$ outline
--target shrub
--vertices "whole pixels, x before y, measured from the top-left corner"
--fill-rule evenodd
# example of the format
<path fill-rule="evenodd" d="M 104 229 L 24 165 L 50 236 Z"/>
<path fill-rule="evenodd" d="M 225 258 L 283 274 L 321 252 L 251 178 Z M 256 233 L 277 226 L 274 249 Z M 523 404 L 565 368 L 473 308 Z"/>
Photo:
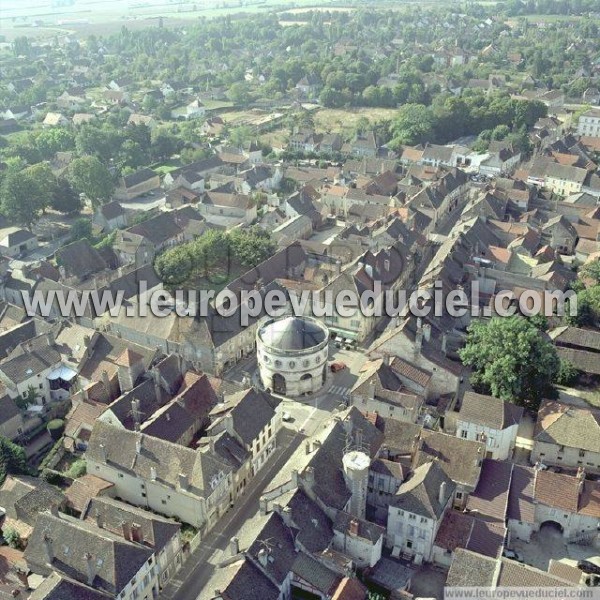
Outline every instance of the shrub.
<path fill-rule="evenodd" d="M 60 419 L 53 419 L 47 424 L 47 429 L 50 435 L 54 441 L 58 441 L 62 437 L 65 428 L 65 424 L 64 420 Z"/>
<path fill-rule="evenodd" d="M 66 472 L 65 474 L 72 479 L 76 479 L 86 474 L 87 470 L 87 465 L 85 459 L 79 459 L 73 463 Z"/>

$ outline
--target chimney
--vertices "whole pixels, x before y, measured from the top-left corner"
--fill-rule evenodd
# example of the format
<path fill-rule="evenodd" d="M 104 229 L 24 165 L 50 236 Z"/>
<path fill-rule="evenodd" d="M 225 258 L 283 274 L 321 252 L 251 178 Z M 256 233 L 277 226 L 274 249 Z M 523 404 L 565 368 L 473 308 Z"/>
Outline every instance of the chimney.
<path fill-rule="evenodd" d="M 182 490 L 187 490 L 188 486 L 188 479 L 187 475 L 183 473 L 179 473 L 178 476 L 178 480 L 179 488 Z"/>
<path fill-rule="evenodd" d="M 128 541 L 131 541 L 131 529 L 128 522 L 124 521 L 121 522 L 121 527 L 123 538 Z"/>
<path fill-rule="evenodd" d="M 55 336 L 53 331 L 51 331 L 46 334 L 46 341 L 48 346 L 53 346 L 55 342 Z"/>
<path fill-rule="evenodd" d="M 445 499 L 446 493 L 446 483 L 444 480 L 440 485 L 439 491 L 439 495 L 438 500 L 441 505 L 445 504 L 446 498 Z"/>
<path fill-rule="evenodd" d="M 157 477 L 157 472 L 155 467 L 153 466 L 151 467 L 150 468 L 150 477 L 151 481 L 156 481 Z"/>
<path fill-rule="evenodd" d="M 375 393 L 376 385 L 374 380 L 371 380 L 369 383 L 369 399 L 374 400 L 375 398 Z"/>
<path fill-rule="evenodd" d="M 263 548 L 262 547 L 258 554 L 258 559 L 261 566 L 266 567 L 268 563 L 268 555 L 267 551 Z"/>
<path fill-rule="evenodd" d="M 50 505 L 50 512 L 53 516 L 58 517 L 59 517 L 58 506 L 55 504 L 57 503 L 52 502 Z"/>
<path fill-rule="evenodd" d="M 431 325 L 426 323 L 423 327 L 423 333 L 425 341 L 429 342 L 431 338 Z"/>
<path fill-rule="evenodd" d="M 133 542 L 142 543 L 143 541 L 143 536 L 142 529 L 140 525 L 136 523 L 132 523 L 131 528 L 131 539 Z"/>
<path fill-rule="evenodd" d="M 417 320 L 417 326 L 415 338 L 415 353 L 419 354 L 421 353 L 423 338 L 423 332 L 422 321 L 420 317 Z"/>
<path fill-rule="evenodd" d="M 107 454 L 105 446 L 102 444 L 100 444 L 99 447 L 100 456 L 103 463 L 107 464 Z"/>
<path fill-rule="evenodd" d="M 354 536 L 358 536 L 359 530 L 359 523 L 357 519 L 353 519 L 350 521 L 349 528 L 349 533 Z"/>
<path fill-rule="evenodd" d="M 580 466 L 577 471 L 578 489 L 578 494 L 580 497 L 582 493 L 584 488 L 585 482 L 585 469 L 581 466 Z"/>
<path fill-rule="evenodd" d="M 158 399 L 159 397 L 160 399 L 161 387 L 161 381 L 159 369 L 155 368 L 151 370 L 155 388 L 155 393 Z"/>
<path fill-rule="evenodd" d="M 86 562 L 87 572 L 87 581 L 88 585 L 92 586 L 95 578 L 95 571 L 93 561 L 93 556 L 88 552 L 84 553 L 84 558 Z"/>
<path fill-rule="evenodd" d="M 136 454 L 140 454 L 141 453 L 142 445 L 142 441 L 141 437 L 138 437 L 136 440 Z"/>
<path fill-rule="evenodd" d="M 311 450 L 311 445 L 310 440 L 306 440 L 305 445 L 305 452 L 307 455 L 310 454 Z"/>
<path fill-rule="evenodd" d="M 103 520 L 101 512 L 97 509 L 96 508 L 95 515 L 94 514 L 95 518 L 96 526 L 100 529 L 104 528 L 103 527 Z"/>
<path fill-rule="evenodd" d="M 85 335 L 83 339 L 85 351 L 84 351 L 86 358 L 87 356 L 88 359 L 91 354 L 91 340 L 90 336 L 86 335 Z"/>
<path fill-rule="evenodd" d="M 45 545 L 46 557 L 48 564 L 52 564 L 54 556 L 53 551 L 53 539 L 46 532 L 43 537 L 44 545 Z"/>
<path fill-rule="evenodd" d="M 304 477 L 304 482 L 306 486 L 310 489 L 314 486 L 315 479 L 315 475 L 314 470 L 312 467 L 308 466 L 309 467 L 306 467 L 303 473 Z"/>
<path fill-rule="evenodd" d="M 103 385 L 105 388 L 110 400 L 111 390 L 110 379 L 107 371 L 103 370 L 101 374 L 101 378 Z"/>
<path fill-rule="evenodd" d="M 298 487 L 298 471 L 297 469 L 293 469 L 291 473 L 291 483 L 294 490 Z"/>
<path fill-rule="evenodd" d="M 442 353 L 445 355 L 447 355 L 447 336 L 445 332 L 442 337 L 441 348 Z"/>
<path fill-rule="evenodd" d="M 81 392 L 82 394 L 82 398 L 84 402 L 88 402 L 89 400 L 89 393 L 87 388 L 82 388 Z"/>
<path fill-rule="evenodd" d="M 132 414 L 134 422 L 134 428 L 136 432 L 140 430 L 140 419 L 139 400 L 135 398 L 131 401 L 132 409 Z"/>
<path fill-rule="evenodd" d="M 389 259 L 385 259 L 384 262 L 384 270 L 387 272 L 391 271 L 390 270 L 390 261 Z"/>
<path fill-rule="evenodd" d="M 313 443 L 313 451 L 317 451 L 321 446 L 322 445 L 320 440 L 314 440 Z"/>
<path fill-rule="evenodd" d="M 235 536 L 231 538 L 229 545 L 231 556 L 235 556 L 240 553 L 239 552 L 239 539 Z"/>

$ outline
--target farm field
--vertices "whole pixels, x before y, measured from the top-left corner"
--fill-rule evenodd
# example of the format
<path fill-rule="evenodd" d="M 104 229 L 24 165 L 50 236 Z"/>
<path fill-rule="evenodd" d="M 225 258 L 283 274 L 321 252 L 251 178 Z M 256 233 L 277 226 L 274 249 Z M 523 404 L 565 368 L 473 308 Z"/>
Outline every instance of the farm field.
<path fill-rule="evenodd" d="M 330 131 L 345 134 L 352 133 L 359 119 L 366 118 L 372 123 L 387 119 L 392 119 L 395 115 L 397 111 L 395 109 L 377 108 L 354 108 L 352 109 L 322 109 L 315 112 L 313 117 L 317 130 L 322 131 Z"/>

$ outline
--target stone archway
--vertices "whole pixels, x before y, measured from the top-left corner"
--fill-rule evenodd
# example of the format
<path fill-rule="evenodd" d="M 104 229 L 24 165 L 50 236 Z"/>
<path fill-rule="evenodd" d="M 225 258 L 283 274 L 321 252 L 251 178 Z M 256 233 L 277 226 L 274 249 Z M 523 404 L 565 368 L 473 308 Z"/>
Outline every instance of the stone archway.
<path fill-rule="evenodd" d="M 286 380 L 284 376 L 279 373 L 275 373 L 272 378 L 272 388 L 273 392 L 278 394 L 285 395 L 287 390 Z"/>

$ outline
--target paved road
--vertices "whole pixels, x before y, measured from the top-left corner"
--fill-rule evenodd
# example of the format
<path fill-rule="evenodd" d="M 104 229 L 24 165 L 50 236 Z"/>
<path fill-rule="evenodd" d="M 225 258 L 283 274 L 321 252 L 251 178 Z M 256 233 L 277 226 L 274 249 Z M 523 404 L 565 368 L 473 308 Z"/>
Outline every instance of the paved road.
<path fill-rule="evenodd" d="M 259 499 L 265 488 L 271 481 L 300 445 L 305 436 L 285 428 L 278 439 L 278 448 L 271 456 L 269 460 L 249 485 L 245 493 L 206 536 L 194 553 L 190 556 L 175 578 L 169 582 L 159 597 L 164 600 L 195 600 L 204 586 L 208 583 L 215 570 L 215 562 L 211 558 L 217 551 L 226 549 L 230 540 L 247 520 L 254 516 L 259 510 Z"/>

